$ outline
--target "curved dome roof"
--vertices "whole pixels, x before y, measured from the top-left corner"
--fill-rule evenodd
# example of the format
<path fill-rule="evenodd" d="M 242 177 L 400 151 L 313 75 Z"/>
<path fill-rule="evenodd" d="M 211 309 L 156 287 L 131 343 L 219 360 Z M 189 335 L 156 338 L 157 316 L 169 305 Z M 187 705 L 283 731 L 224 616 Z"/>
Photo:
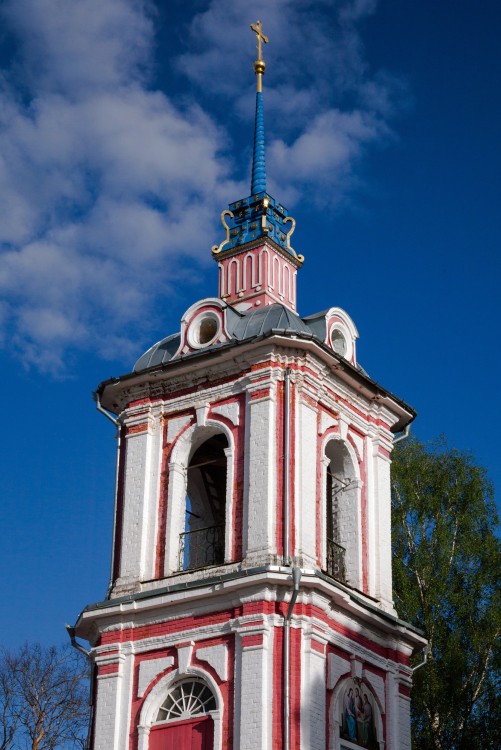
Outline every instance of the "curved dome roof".
<path fill-rule="evenodd" d="M 276 303 L 262 308 L 257 308 L 247 311 L 241 312 L 230 306 L 227 307 L 226 326 L 230 341 L 239 342 L 247 341 L 274 332 L 286 335 L 300 334 L 310 337 L 316 337 L 312 328 L 295 313 L 284 305 Z M 153 345 L 138 359 L 133 368 L 133 372 L 140 372 L 152 367 L 161 365 L 177 357 L 181 338 L 180 333 L 170 335 Z M 209 344 L 206 349 L 215 349 L 228 344 Z M 205 349 L 196 349 L 197 353 Z"/>

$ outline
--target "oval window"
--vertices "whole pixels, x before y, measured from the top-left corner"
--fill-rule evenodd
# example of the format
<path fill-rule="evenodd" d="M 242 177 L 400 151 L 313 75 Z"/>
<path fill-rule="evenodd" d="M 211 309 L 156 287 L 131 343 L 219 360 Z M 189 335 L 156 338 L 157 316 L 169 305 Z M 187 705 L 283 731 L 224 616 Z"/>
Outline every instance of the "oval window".
<path fill-rule="evenodd" d="M 330 337 L 331 345 L 334 352 L 342 357 L 346 357 L 347 347 L 347 343 L 345 337 L 342 332 L 338 329 L 334 328 L 331 332 Z"/>
<path fill-rule="evenodd" d="M 188 343 L 194 348 L 201 348 L 210 345 L 217 337 L 220 331 L 221 325 L 219 317 L 214 312 L 206 311 L 197 316 L 191 323 L 188 330 Z"/>

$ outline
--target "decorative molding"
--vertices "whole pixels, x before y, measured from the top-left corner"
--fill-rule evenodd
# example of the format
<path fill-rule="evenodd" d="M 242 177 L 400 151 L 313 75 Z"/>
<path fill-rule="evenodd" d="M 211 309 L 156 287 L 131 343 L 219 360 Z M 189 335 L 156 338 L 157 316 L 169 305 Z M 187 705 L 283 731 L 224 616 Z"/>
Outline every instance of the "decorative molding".
<path fill-rule="evenodd" d="M 188 641 L 190 642 L 185 642 L 176 646 L 178 655 L 178 670 L 181 675 L 188 672 L 191 662 L 193 651 L 194 641 Z"/>
<path fill-rule="evenodd" d="M 160 657 L 162 658 L 151 659 L 142 661 L 139 666 L 139 670 L 137 694 L 138 697 L 142 697 L 150 683 L 162 672 L 174 664 L 174 657 Z"/>
<path fill-rule="evenodd" d="M 327 685 L 328 689 L 333 689 L 341 677 L 349 673 L 351 668 L 350 661 L 334 654 L 328 654 L 328 670 Z"/>
<path fill-rule="evenodd" d="M 359 459 L 362 460 L 364 453 L 364 441 L 362 437 L 350 430 L 350 437 L 356 449 Z"/>
<path fill-rule="evenodd" d="M 363 662 L 354 656 L 350 656 L 351 664 L 351 676 L 355 679 L 362 680 L 363 668 Z"/>
<path fill-rule="evenodd" d="M 196 406 L 196 413 L 197 425 L 200 427 L 205 427 L 210 406 L 210 403 L 203 403 L 203 404 Z"/>
<path fill-rule="evenodd" d="M 350 424 L 348 420 L 342 415 L 340 415 L 339 420 L 339 427 L 340 435 L 343 441 L 346 441 L 348 432 L 349 424 Z"/>
<path fill-rule="evenodd" d="M 382 677 L 364 669 L 363 674 L 364 679 L 370 686 L 374 692 L 378 699 L 379 703 L 382 713 L 386 712 L 385 711 L 385 686 L 384 681 Z"/>
<path fill-rule="evenodd" d="M 212 407 L 211 412 L 213 414 L 222 416 L 230 421 L 234 426 L 238 426 L 240 424 L 239 415 L 239 403 L 236 401 L 220 405 L 216 404 Z"/>
<path fill-rule="evenodd" d="M 191 422 L 192 418 L 191 416 L 183 416 L 177 418 L 169 419 L 167 429 L 167 442 L 171 443 L 174 439 L 181 431 L 181 430 Z"/>
<path fill-rule="evenodd" d="M 207 662 L 211 666 L 222 681 L 227 681 L 228 677 L 228 648 L 226 644 L 217 645 L 199 648 L 197 649 L 196 654 L 197 659 Z"/>
<path fill-rule="evenodd" d="M 325 411 L 322 411 L 320 417 L 320 424 L 319 435 L 323 435 L 330 427 L 334 427 L 338 424 L 338 420 L 337 420 Z"/>

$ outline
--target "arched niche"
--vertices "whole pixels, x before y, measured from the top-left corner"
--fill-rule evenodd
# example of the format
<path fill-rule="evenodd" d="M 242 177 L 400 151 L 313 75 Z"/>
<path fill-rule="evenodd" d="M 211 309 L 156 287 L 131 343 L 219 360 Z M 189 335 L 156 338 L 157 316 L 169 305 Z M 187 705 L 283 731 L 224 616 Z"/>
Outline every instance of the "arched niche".
<path fill-rule="evenodd" d="M 340 682 L 332 694 L 329 712 L 329 739 L 328 746 L 329 750 L 358 750 L 362 748 L 369 750 L 384 750 L 384 736 L 381 709 L 377 699 L 368 685 L 364 680 L 348 677 Z"/>
<path fill-rule="evenodd" d="M 359 464 L 356 454 L 350 443 L 332 435 L 325 443 L 324 449 L 323 504 L 323 536 L 324 540 L 323 565 L 326 572 L 333 577 L 357 588 L 361 588 L 362 572 L 361 568 L 362 550 L 361 511 L 360 505 L 361 487 Z"/>
<path fill-rule="evenodd" d="M 177 670 L 166 675 L 157 682 L 147 694 L 140 712 L 138 727 L 138 750 L 156 750 L 156 745 L 162 746 L 164 738 L 161 737 L 164 729 L 168 734 L 170 727 L 177 734 L 184 724 L 188 731 L 193 720 L 207 720 L 212 722 L 210 737 L 206 739 L 207 750 L 222 750 L 222 722 L 224 705 L 221 693 L 216 683 L 210 675 L 197 667 L 189 667 L 189 673 L 181 675 Z M 195 690 L 202 694 L 203 700 L 189 700 L 190 685 L 195 685 Z M 181 712 L 166 710 L 177 702 L 183 704 Z M 187 688 L 188 700 L 184 701 L 181 691 L 183 686 Z M 199 688 L 206 688 L 202 692 Z"/>
<path fill-rule="evenodd" d="M 166 536 L 165 575 L 184 570 L 193 570 L 232 561 L 233 529 L 232 519 L 233 507 L 233 460 L 234 446 L 232 434 L 225 425 L 208 419 L 204 426 L 193 425 L 179 437 L 172 451 L 169 469 L 168 503 L 166 525 Z"/>

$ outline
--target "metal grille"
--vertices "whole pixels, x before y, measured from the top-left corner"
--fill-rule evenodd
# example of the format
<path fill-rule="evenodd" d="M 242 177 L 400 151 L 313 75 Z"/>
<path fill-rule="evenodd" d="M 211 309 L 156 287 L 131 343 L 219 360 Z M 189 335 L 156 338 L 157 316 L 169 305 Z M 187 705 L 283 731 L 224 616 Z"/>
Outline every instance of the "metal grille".
<path fill-rule="evenodd" d="M 196 716 L 200 716 L 216 709 L 216 702 L 213 694 L 205 684 L 197 680 L 192 680 L 179 683 L 170 690 L 169 694 L 159 710 L 156 721 L 181 720 L 188 719 Z"/>
<path fill-rule="evenodd" d="M 179 561 L 179 570 L 191 570 L 213 565 L 224 563 L 224 525 L 218 525 L 199 529 L 180 534 Z"/>
<path fill-rule="evenodd" d="M 346 583 L 345 556 L 346 549 L 327 537 L 327 561 L 326 570 L 327 574 L 334 578 Z"/>

